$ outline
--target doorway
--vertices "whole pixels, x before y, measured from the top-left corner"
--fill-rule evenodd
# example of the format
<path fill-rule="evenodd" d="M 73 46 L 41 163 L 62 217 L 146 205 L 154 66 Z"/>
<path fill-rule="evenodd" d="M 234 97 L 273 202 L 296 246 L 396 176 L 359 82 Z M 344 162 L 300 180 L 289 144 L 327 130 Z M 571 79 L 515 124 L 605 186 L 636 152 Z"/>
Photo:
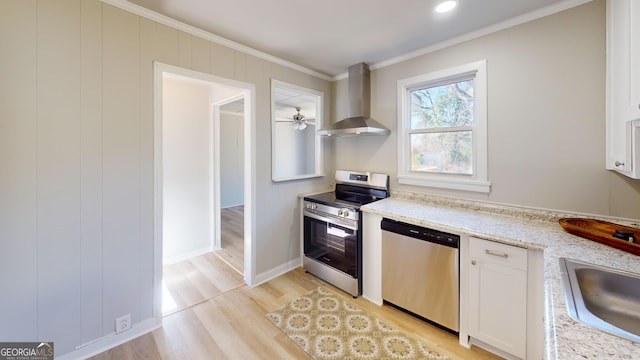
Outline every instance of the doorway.
<path fill-rule="evenodd" d="M 213 106 L 214 127 L 218 129 L 219 137 L 215 140 L 217 154 L 223 154 L 219 158 L 219 217 L 219 228 L 215 232 L 220 235 L 214 240 L 214 249 L 216 254 L 235 269 L 242 273 L 244 269 L 244 185 L 242 181 L 244 177 L 244 124 L 242 120 L 244 116 L 244 99 L 241 95 L 217 102 Z"/>
<path fill-rule="evenodd" d="M 195 259 L 189 263 L 196 267 L 208 266 L 218 261 L 207 257 L 212 251 L 224 249 L 221 233 L 221 180 L 227 170 L 221 162 L 228 152 L 220 148 L 221 139 L 228 139 L 227 134 L 221 134 L 221 124 L 225 122 L 223 112 L 233 107 L 242 109 L 236 117 L 236 145 L 242 147 L 233 153 L 239 157 L 240 169 L 233 169 L 240 177 L 235 178 L 237 198 L 242 210 L 240 225 L 239 252 L 235 252 L 234 262 L 239 273 L 236 280 L 251 285 L 254 277 L 253 234 L 254 217 L 252 213 L 254 195 L 251 190 L 255 182 L 252 162 L 255 144 L 254 137 L 251 130 L 255 121 L 254 110 L 254 85 L 227 79 L 155 62 L 154 73 L 154 127 L 155 201 L 154 274 L 155 317 L 162 318 L 163 295 L 168 293 L 163 285 L 163 265 L 177 263 L 186 259 Z"/>

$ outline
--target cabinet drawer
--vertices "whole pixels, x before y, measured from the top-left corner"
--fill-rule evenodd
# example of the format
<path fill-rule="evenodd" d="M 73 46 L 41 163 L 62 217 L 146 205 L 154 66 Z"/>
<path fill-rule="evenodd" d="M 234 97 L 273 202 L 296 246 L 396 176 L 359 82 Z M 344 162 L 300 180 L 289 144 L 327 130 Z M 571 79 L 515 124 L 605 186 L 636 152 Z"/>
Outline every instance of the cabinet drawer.
<path fill-rule="evenodd" d="M 494 263 L 526 271 L 527 269 L 527 250 L 522 248 L 486 240 L 470 237 L 469 241 L 470 257 L 473 260 Z"/>

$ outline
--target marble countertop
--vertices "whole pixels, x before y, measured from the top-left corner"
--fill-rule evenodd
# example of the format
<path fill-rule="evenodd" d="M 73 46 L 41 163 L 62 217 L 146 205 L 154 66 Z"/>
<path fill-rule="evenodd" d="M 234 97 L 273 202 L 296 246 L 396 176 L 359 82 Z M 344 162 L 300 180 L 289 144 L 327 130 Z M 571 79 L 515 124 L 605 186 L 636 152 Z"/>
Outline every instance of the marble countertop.
<path fill-rule="evenodd" d="M 567 312 L 560 276 L 559 257 L 565 257 L 636 273 L 640 273 L 640 257 L 564 232 L 556 220 L 567 215 L 533 210 L 529 212 L 520 208 L 510 212 L 508 208 L 498 206 L 494 209 L 480 209 L 476 206 L 465 207 L 455 202 L 446 206 L 441 202 L 417 202 L 401 198 L 392 197 L 363 206 L 360 210 L 403 221 L 445 231 L 472 236 L 530 249 L 543 250 L 544 258 L 546 337 L 546 359 L 640 359 L 640 344 L 601 331 L 587 326 L 571 318 Z M 630 223 L 619 221 L 626 225 Z"/>

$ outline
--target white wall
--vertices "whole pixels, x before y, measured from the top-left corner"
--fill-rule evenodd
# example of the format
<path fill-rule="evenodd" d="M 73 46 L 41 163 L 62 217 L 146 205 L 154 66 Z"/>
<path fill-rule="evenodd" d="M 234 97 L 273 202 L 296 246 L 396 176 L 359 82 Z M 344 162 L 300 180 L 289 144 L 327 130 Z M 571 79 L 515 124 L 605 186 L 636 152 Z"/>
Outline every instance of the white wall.
<path fill-rule="evenodd" d="M 299 169 L 300 158 L 298 155 L 299 137 L 296 130 L 293 129 L 288 122 L 276 122 L 272 131 L 276 134 L 275 136 L 277 140 L 274 145 L 273 152 L 273 157 L 277 159 L 277 167 L 273 170 L 275 178 L 285 178 L 293 174 L 302 174 L 300 167 Z M 281 115 L 276 115 L 277 117 Z"/>
<path fill-rule="evenodd" d="M 212 187 L 212 167 L 211 150 L 213 134 L 211 124 L 211 112 L 209 85 L 202 82 L 195 82 L 164 75 L 162 96 L 163 132 L 162 142 L 163 150 L 163 261 L 168 264 L 207 251 L 211 251 L 213 245 L 212 222 L 215 216 L 211 213 Z"/>
<path fill-rule="evenodd" d="M 244 156 L 244 133 L 243 114 L 230 114 L 224 112 L 224 106 L 222 106 L 220 117 L 220 152 L 221 156 L 220 161 L 220 204 L 221 208 L 231 207 L 244 204 L 244 168 L 243 164 Z"/>
<path fill-rule="evenodd" d="M 134 329 L 154 317 L 153 289 L 154 193 L 153 60 L 252 84 L 256 86 L 256 235 L 256 273 L 266 274 L 298 258 L 300 250 L 297 194 L 326 189 L 329 179 L 315 179 L 278 184 L 271 183 L 270 96 L 270 77 L 330 94 L 330 85 L 327 81 L 211 42 L 94 0 L 1 1 L 0 4 L 0 149 L 0 340 L 5 341 L 54 341 L 58 358 L 87 343 L 112 337 L 115 317 L 131 314 Z M 329 113 L 328 101 L 324 110 Z"/>
<path fill-rule="evenodd" d="M 315 159 L 316 151 L 315 153 L 316 145 L 316 126 L 308 125 L 304 130 L 303 144 L 301 144 L 300 149 L 303 149 L 304 155 L 301 166 L 301 173 L 308 174 L 315 173 L 315 166 L 316 162 Z"/>
<path fill-rule="evenodd" d="M 276 157 L 279 159 L 278 162 L 276 178 L 288 178 L 305 174 L 314 174 L 316 171 L 316 138 L 316 127 L 312 125 L 308 125 L 304 130 L 298 130 L 292 127 L 290 122 L 276 122 L 274 128 L 277 134 L 277 141 L 273 150 Z M 284 119 L 288 114 L 275 115 Z"/>
<path fill-rule="evenodd" d="M 640 183 L 605 169 L 605 1 L 598 0 L 578 7 L 380 69 L 372 71 L 372 116 L 391 129 L 391 136 L 384 137 L 336 138 L 336 167 L 379 171 L 391 173 L 391 190 L 404 190 L 515 205 L 638 219 L 640 215 Z M 488 125 L 489 179 L 492 184 L 490 195 L 404 186 L 397 183 L 397 135 L 396 128 L 397 106 L 397 80 L 476 61 L 487 58 L 488 88 Z M 346 79 L 333 85 L 334 120 L 346 116 Z"/>

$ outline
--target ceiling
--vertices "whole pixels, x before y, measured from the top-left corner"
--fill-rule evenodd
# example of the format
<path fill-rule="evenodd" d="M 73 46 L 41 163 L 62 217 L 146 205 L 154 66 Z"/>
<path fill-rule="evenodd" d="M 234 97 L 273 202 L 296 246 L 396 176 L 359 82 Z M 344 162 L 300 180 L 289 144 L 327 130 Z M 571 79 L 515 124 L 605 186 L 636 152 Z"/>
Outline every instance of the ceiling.
<path fill-rule="evenodd" d="M 291 120 L 293 115 L 297 114 L 296 108 L 300 107 L 300 113 L 309 121 L 315 120 L 316 116 L 317 106 L 319 99 L 316 95 L 282 87 L 278 87 L 273 94 L 273 100 L 274 104 L 273 109 L 276 118 L 281 119 Z M 244 114 L 244 100 L 241 99 L 236 101 L 226 104 L 221 107 L 221 111 L 232 114 Z M 216 86 L 211 89 L 215 90 Z"/>
<path fill-rule="evenodd" d="M 308 120 L 315 119 L 316 115 L 316 108 L 318 100 L 318 97 L 314 95 L 291 89 L 283 88 L 279 88 L 274 91 L 274 108 L 273 110 L 277 118 L 283 117 L 289 119 L 297 113 L 296 107 L 299 107 L 302 115 Z"/>
<path fill-rule="evenodd" d="M 404 0 L 400 1 L 380 0 L 210 0 L 128 0 L 132 3 L 254 49 L 329 76 L 344 74 L 349 66 L 361 62 L 375 64 L 426 48 L 450 39 L 535 11 L 554 12 L 584 3 L 590 0 L 458 0 L 458 5 L 451 13 L 437 14 L 433 9 L 440 0 Z"/>

